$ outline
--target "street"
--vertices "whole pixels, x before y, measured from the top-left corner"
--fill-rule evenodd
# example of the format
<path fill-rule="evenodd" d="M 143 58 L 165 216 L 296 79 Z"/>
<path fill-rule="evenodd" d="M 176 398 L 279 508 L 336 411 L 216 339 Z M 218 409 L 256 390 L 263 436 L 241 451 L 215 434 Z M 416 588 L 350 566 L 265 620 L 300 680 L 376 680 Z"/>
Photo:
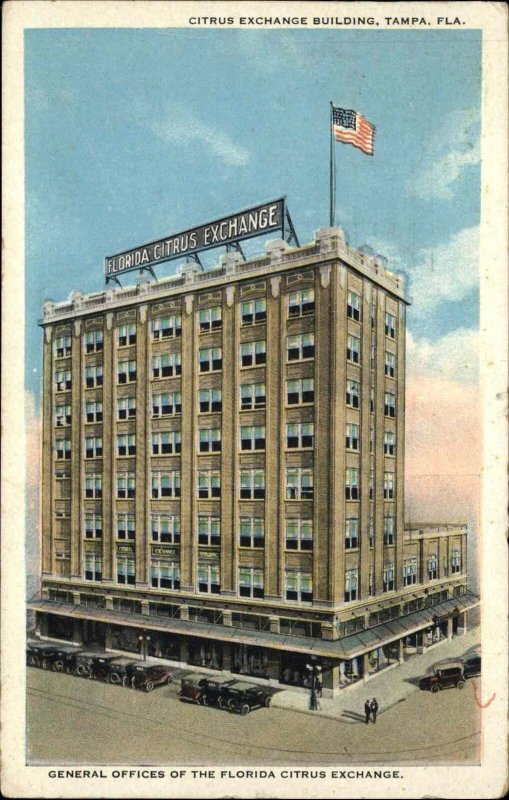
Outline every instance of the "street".
<path fill-rule="evenodd" d="M 149 694 L 100 682 L 34 668 L 27 668 L 27 759 L 30 764 L 206 765 L 211 764 L 252 765 L 316 764 L 324 765 L 369 763 L 399 765 L 478 763 L 480 756 L 480 711 L 474 696 L 474 680 L 469 680 L 463 690 L 449 689 L 433 694 L 417 690 L 396 705 L 380 714 L 376 724 L 348 723 L 276 707 L 255 710 L 244 717 L 209 707 L 180 702 L 177 698 L 178 683 L 159 688 Z M 352 703 L 352 719 L 362 718 L 362 709 Z"/>

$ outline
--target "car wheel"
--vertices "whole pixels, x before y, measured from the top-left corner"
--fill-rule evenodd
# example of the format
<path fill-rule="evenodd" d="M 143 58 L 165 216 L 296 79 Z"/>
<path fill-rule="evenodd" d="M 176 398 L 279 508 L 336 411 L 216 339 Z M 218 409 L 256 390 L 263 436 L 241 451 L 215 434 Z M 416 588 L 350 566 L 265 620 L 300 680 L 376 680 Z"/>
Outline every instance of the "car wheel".
<path fill-rule="evenodd" d="M 249 705 L 245 704 L 242 704 L 240 708 L 240 714 L 244 716 L 245 715 L 249 713 L 250 709 Z"/>
<path fill-rule="evenodd" d="M 226 706 L 225 701 L 223 697 L 219 697 L 218 702 L 218 704 L 219 708 L 224 710 Z"/>
<path fill-rule="evenodd" d="M 119 675 L 115 673 L 113 673 L 106 678 L 108 679 L 110 683 L 114 684 L 118 684 L 122 681 Z"/>
<path fill-rule="evenodd" d="M 64 663 L 62 660 L 58 660 L 54 662 L 53 666 L 53 670 L 59 672 L 63 671 L 64 667 Z"/>
<path fill-rule="evenodd" d="M 147 682 L 144 687 L 146 692 L 150 692 L 153 691 L 154 687 L 154 685 L 153 681 L 147 681 Z"/>
<path fill-rule="evenodd" d="M 271 697 L 267 697 L 264 704 L 266 708 L 270 707 L 271 703 Z"/>
<path fill-rule="evenodd" d="M 458 690 L 459 689 L 463 689 L 465 684 L 464 681 L 459 681 L 457 685 Z"/>
<path fill-rule="evenodd" d="M 437 685 L 435 684 L 431 686 L 431 692 L 433 693 L 437 693 L 439 691 L 440 687 Z"/>

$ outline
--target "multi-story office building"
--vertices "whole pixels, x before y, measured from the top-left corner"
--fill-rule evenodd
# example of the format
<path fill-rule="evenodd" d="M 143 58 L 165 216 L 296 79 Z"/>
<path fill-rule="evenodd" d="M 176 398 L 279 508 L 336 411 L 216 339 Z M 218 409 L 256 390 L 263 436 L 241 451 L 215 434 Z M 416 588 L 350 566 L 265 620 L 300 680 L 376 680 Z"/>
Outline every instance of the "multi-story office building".
<path fill-rule="evenodd" d="M 42 597 L 31 601 L 41 635 L 102 644 L 107 647 L 301 685 L 312 653 L 322 663 L 324 690 L 333 691 L 465 627 L 465 612 L 478 601 L 467 589 L 466 525 L 404 527 L 405 292 L 401 279 L 387 271 L 384 260 L 347 247 L 341 228 L 326 228 L 308 245 L 290 249 L 282 239 L 268 244 L 264 257 L 244 261 L 238 253 L 226 253 L 220 267 L 202 272 L 196 264 L 186 264 L 178 276 L 88 295 L 74 293 L 68 303 L 45 303 L 42 484 Z"/>

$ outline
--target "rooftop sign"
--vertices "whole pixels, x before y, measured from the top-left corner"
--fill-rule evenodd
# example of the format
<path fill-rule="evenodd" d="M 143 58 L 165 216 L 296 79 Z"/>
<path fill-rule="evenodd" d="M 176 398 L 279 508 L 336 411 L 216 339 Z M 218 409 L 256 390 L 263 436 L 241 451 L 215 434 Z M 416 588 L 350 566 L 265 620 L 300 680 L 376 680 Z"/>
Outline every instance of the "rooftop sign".
<path fill-rule="evenodd" d="M 280 230 L 284 239 L 285 233 L 285 222 L 292 238 L 297 239 L 285 205 L 285 197 L 224 217 L 214 221 L 105 258 L 105 281 L 118 280 L 118 276 L 127 272 L 146 269 L 152 272 L 153 265 L 188 256 L 194 257 L 198 262 L 197 253 L 218 247 L 229 245 L 274 231 Z"/>

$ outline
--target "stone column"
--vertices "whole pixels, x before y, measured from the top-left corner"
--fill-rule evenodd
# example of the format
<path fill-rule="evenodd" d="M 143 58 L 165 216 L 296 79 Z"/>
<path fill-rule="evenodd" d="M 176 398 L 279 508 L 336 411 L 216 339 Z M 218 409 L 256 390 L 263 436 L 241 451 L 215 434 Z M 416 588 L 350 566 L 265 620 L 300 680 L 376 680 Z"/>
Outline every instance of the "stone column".
<path fill-rule="evenodd" d="M 278 650 L 270 649 L 267 651 L 268 655 L 268 660 L 267 673 L 271 684 L 279 684 L 281 666 L 280 668 L 280 653 Z"/>
<path fill-rule="evenodd" d="M 331 388 L 336 401 L 331 404 L 330 413 L 331 446 L 330 477 L 331 493 L 330 497 L 331 509 L 330 517 L 329 562 L 331 566 L 332 598 L 335 606 L 342 604 L 344 600 L 345 514 L 345 463 L 346 389 L 346 318 L 347 274 L 346 267 L 339 265 L 333 268 L 331 275 L 331 344 L 333 355 L 331 361 Z"/>
<path fill-rule="evenodd" d="M 43 357 L 43 390 L 42 401 L 43 415 L 42 438 L 41 479 L 41 562 L 43 575 L 53 573 L 52 558 L 53 496 L 53 471 L 54 445 L 52 425 L 53 421 L 53 406 L 55 391 L 55 374 L 53 360 L 53 329 L 50 325 L 44 328 Z"/>
<path fill-rule="evenodd" d="M 234 540 L 236 499 L 234 493 L 234 473 L 236 462 L 236 439 L 235 432 L 237 416 L 235 379 L 238 356 L 236 306 L 234 299 L 235 287 L 228 287 L 226 294 L 226 302 L 222 302 L 222 399 L 221 438 L 221 554 L 220 558 L 221 568 L 221 594 L 230 595 L 235 594 L 235 560 L 234 556 L 235 544 Z"/>
<path fill-rule="evenodd" d="M 375 500 L 374 511 L 375 516 L 374 525 L 375 538 L 374 543 L 374 571 L 373 578 L 375 595 L 382 594 L 383 585 L 384 543 L 383 539 L 384 521 L 384 507 L 383 486 L 385 466 L 384 455 L 384 432 L 385 426 L 384 405 L 385 383 L 385 293 L 381 290 L 377 290 L 377 308 L 375 317 L 376 343 L 375 398 L 375 432 L 374 453 L 375 457 L 374 496 Z M 369 387 L 364 387 L 364 390 L 369 392 Z"/>
<path fill-rule="evenodd" d="M 103 582 L 113 582 L 113 563 L 115 512 L 115 502 L 114 497 L 116 493 L 115 478 L 116 461 L 115 456 L 115 397 L 116 375 L 115 353 L 113 337 L 113 312 L 106 313 L 103 346 L 103 459 L 102 486 L 102 524 Z"/>
<path fill-rule="evenodd" d="M 80 619 L 74 619 L 73 622 L 73 640 L 72 638 L 73 643 L 81 645 L 83 644 L 83 621 Z"/>
<path fill-rule="evenodd" d="M 402 637 L 398 642 L 398 660 L 400 665 L 404 664 L 404 640 Z"/>
<path fill-rule="evenodd" d="M 363 682 L 366 682 L 368 677 L 370 665 L 369 659 L 369 655 L 370 654 L 366 653 L 362 655 L 363 663 Z"/>
<path fill-rule="evenodd" d="M 404 514 L 404 467 L 405 445 L 405 339 L 406 315 L 406 308 L 404 302 L 400 300 L 397 324 L 397 379 L 396 402 L 396 491 L 395 515 L 396 543 L 395 554 L 395 583 L 396 589 L 402 588 Z"/>
<path fill-rule="evenodd" d="M 447 620 L 447 637 L 450 641 L 453 637 L 453 619 L 454 618 L 450 617 Z"/>
<path fill-rule="evenodd" d="M 324 697 L 335 697 L 340 690 L 339 684 L 340 680 L 340 676 L 339 663 L 338 663 L 324 669 L 322 673 L 322 693 Z"/>
<path fill-rule="evenodd" d="M 195 382 L 194 377 L 197 372 L 197 355 L 195 345 L 195 322 L 193 310 L 194 295 L 187 295 L 184 299 L 184 306 L 182 310 L 182 378 L 181 387 L 182 399 L 181 436 L 181 541 L 180 550 L 181 590 L 187 592 L 194 592 L 194 579 L 196 555 L 193 539 L 197 480 L 194 436 L 195 396 Z"/>
<path fill-rule="evenodd" d="M 359 572 L 359 595 L 361 599 L 369 597 L 370 552 L 369 537 L 370 500 L 369 493 L 371 466 L 370 439 L 371 415 L 370 406 L 371 366 L 371 302 L 372 286 L 369 281 L 364 281 L 363 286 L 361 328 L 361 388 L 360 443 L 360 477 L 361 497 L 359 505 L 359 523 L 360 545 Z"/>
<path fill-rule="evenodd" d="M 181 664 L 186 665 L 188 664 L 189 656 L 189 644 L 187 638 L 180 638 L 180 653 L 179 660 Z"/>
<path fill-rule="evenodd" d="M 281 497 L 281 489 L 279 477 L 281 448 L 280 409 L 284 403 L 282 385 L 282 360 L 280 356 L 281 302 L 280 292 L 281 276 L 275 276 L 270 279 L 267 301 L 267 320 L 266 325 L 267 333 L 266 350 L 267 354 L 266 373 L 266 434 L 265 479 L 266 494 L 265 505 L 265 539 L 264 572 L 265 599 L 280 600 L 283 586 L 280 580 L 280 559 L 284 561 L 284 550 L 280 548 L 281 534 L 279 512 Z"/>
<path fill-rule="evenodd" d="M 149 462 L 149 445 L 148 406 L 147 397 L 149 385 L 149 373 L 147 340 L 148 336 L 147 315 L 147 305 L 141 305 L 138 310 L 136 346 L 136 369 L 137 373 L 136 388 L 136 432 L 135 436 L 136 446 L 135 476 L 136 484 L 135 501 L 136 561 L 136 585 L 143 588 L 149 585 L 149 561 L 148 552 L 149 544 L 147 514 L 147 510 L 150 506 L 149 501 L 151 483 L 148 466 Z"/>
<path fill-rule="evenodd" d="M 71 577 L 81 580 L 82 574 L 82 502 L 83 466 L 82 399 L 83 373 L 82 375 L 83 355 L 81 342 L 82 326 L 81 319 L 76 319 L 73 326 L 71 363 L 72 363 L 71 413 L 72 417 L 71 446 L 71 560 L 70 567 Z"/>

